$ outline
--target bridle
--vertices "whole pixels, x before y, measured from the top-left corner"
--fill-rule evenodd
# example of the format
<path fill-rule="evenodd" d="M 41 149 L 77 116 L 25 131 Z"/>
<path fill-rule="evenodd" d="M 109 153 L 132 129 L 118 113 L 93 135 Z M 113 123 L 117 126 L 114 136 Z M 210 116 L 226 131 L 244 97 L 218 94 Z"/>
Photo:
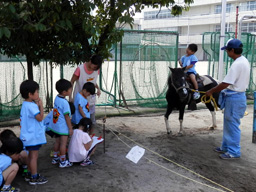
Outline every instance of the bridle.
<path fill-rule="evenodd" d="M 189 85 L 186 80 L 185 81 L 185 85 L 181 86 L 177 88 L 174 84 L 173 81 L 174 83 L 173 79 L 173 75 L 171 75 L 171 80 L 172 82 L 171 83 L 175 90 L 176 90 L 177 94 L 180 89 L 184 89 L 185 88 L 188 92 L 190 89 Z"/>

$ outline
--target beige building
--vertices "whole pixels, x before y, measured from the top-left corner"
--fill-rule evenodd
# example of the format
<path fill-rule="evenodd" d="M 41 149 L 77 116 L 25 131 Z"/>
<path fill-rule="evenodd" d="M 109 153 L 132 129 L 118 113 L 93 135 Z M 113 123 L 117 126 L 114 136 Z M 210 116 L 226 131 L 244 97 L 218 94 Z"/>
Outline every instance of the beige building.
<path fill-rule="evenodd" d="M 144 10 L 140 20 L 141 28 L 143 30 L 178 31 L 180 35 L 179 38 L 179 57 L 184 54 L 186 46 L 190 43 L 194 43 L 198 44 L 199 49 L 197 55 L 200 60 L 206 60 L 206 56 L 202 49 L 202 34 L 205 32 L 215 32 L 220 31 L 221 20 L 222 6 L 222 0 L 194 0 L 194 2 L 191 6 L 189 11 L 183 11 L 182 15 L 176 17 L 172 16 L 169 9 L 163 7 L 160 12 L 159 9 L 151 9 L 149 8 Z M 242 0 L 226 0 L 226 31 L 231 32 L 235 32 L 236 24 L 236 8 L 238 5 L 238 20 L 245 15 L 252 15 L 256 16 L 256 1 Z M 256 32 L 256 22 L 252 22 L 248 20 L 242 22 L 241 29 L 242 32 Z"/>

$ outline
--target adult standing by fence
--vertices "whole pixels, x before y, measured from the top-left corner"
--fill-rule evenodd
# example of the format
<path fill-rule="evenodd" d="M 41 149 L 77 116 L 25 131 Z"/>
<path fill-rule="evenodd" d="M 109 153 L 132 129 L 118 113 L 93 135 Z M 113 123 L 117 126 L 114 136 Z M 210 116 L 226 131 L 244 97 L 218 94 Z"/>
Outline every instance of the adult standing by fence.
<path fill-rule="evenodd" d="M 241 154 L 240 151 L 240 145 L 241 131 L 239 127 L 240 125 L 240 120 L 244 115 L 246 108 L 246 96 L 245 92 L 249 84 L 250 72 L 250 66 L 248 61 L 245 57 L 241 55 L 243 50 L 243 45 L 241 41 L 237 39 L 230 39 L 225 46 L 220 49 L 222 50 L 226 50 L 228 56 L 234 60 L 234 61 L 229 69 L 227 74 L 224 79 L 220 84 L 206 92 L 206 96 L 212 95 L 212 93 L 221 91 L 219 102 L 221 109 L 225 108 L 224 111 L 223 136 L 222 143 L 221 147 L 218 147 L 213 150 L 219 153 L 223 153 L 219 157 L 223 159 L 228 159 L 239 158 Z"/>
<path fill-rule="evenodd" d="M 101 91 L 97 83 L 97 79 L 99 74 L 99 69 L 101 68 L 102 62 L 102 57 L 98 55 L 93 55 L 90 59 L 90 61 L 86 62 L 85 63 L 78 66 L 75 71 L 71 79 L 71 82 L 73 86 L 75 82 L 75 86 L 73 90 L 73 96 L 72 98 L 72 93 L 68 99 L 72 102 L 74 97 L 75 99 L 76 94 L 82 90 L 83 85 L 87 82 L 92 82 L 97 90 L 96 94 L 100 97 Z M 95 113 L 96 95 L 95 94 L 88 97 L 90 115 L 93 125 L 94 125 L 96 124 L 95 115 Z"/>

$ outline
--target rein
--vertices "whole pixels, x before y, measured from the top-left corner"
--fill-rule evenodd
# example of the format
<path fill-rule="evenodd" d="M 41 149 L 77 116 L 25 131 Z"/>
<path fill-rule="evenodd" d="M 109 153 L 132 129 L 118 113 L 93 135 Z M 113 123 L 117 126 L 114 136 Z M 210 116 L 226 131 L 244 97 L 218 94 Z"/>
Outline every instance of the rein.
<path fill-rule="evenodd" d="M 213 101 L 215 109 L 217 110 L 215 111 L 218 111 L 218 107 L 216 102 L 213 96 L 211 95 L 208 100 L 207 97 L 205 94 L 207 92 L 202 91 L 198 91 L 194 89 L 190 89 L 191 91 L 196 92 L 203 93 L 204 94 L 201 98 L 201 102 L 205 104 L 207 103 L 211 103 L 209 102 Z"/>
<path fill-rule="evenodd" d="M 211 95 L 208 100 L 205 94 L 206 92 L 202 91 L 198 91 L 194 89 L 191 89 L 188 84 L 186 80 L 185 84 L 186 84 L 185 86 L 181 86 L 177 88 L 174 84 L 173 81 L 173 76 L 171 76 L 171 81 L 172 81 L 171 83 L 175 90 L 176 90 L 177 94 L 179 90 L 184 88 L 188 90 L 192 90 L 190 91 L 195 92 L 203 93 L 204 94 L 201 98 L 201 102 L 205 104 L 207 103 L 211 103 L 209 102 L 213 101 L 214 106 L 217 112 L 218 108 L 218 107 L 215 100 L 212 95 Z M 188 96 L 190 95 L 189 93 Z"/>

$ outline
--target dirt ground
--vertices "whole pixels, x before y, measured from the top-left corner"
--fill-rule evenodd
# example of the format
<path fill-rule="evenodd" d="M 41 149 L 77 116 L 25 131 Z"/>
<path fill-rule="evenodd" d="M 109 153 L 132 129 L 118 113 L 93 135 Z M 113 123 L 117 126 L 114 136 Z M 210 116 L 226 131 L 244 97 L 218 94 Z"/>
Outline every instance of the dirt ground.
<path fill-rule="evenodd" d="M 25 182 L 20 173 L 15 179 L 13 186 L 18 187 L 23 191 L 30 192 L 35 191 L 50 192 L 54 191 L 77 192 L 123 192 L 188 192 L 234 191 L 239 192 L 251 192 L 256 191 L 256 154 L 255 145 L 252 141 L 253 109 L 253 105 L 249 105 L 246 110 L 250 113 L 242 119 L 241 124 L 242 135 L 241 138 L 241 158 L 234 160 L 223 160 L 218 157 L 218 154 L 213 151 L 213 148 L 220 145 L 222 138 L 222 131 L 223 115 L 221 111 L 217 111 L 217 129 L 213 131 L 208 130 L 211 124 L 211 117 L 210 113 L 207 109 L 203 109 L 195 111 L 186 111 L 184 119 L 185 135 L 181 137 L 176 135 L 179 128 L 178 113 L 176 112 L 170 115 L 169 121 L 174 135 L 167 135 L 163 116 L 164 112 L 147 114 L 134 116 L 113 117 L 107 118 L 105 126 L 108 131 L 105 136 L 105 146 L 106 152 L 103 151 L 103 144 L 99 145 L 92 159 L 96 164 L 85 167 L 82 167 L 78 164 L 73 165 L 73 167 L 61 169 L 51 163 L 50 153 L 54 140 L 48 137 L 47 138 L 48 143 L 42 147 L 39 153 L 38 169 L 41 174 L 48 178 L 49 182 L 43 185 L 31 186 Z M 136 146 L 137 144 L 147 150 L 144 155 L 137 164 L 127 159 L 126 156 L 132 146 Z M 98 118 L 97 122 L 99 126 L 98 130 L 95 130 L 96 135 L 102 135 L 102 120 Z M 18 135 L 18 127 L 8 127 L 15 129 Z"/>

